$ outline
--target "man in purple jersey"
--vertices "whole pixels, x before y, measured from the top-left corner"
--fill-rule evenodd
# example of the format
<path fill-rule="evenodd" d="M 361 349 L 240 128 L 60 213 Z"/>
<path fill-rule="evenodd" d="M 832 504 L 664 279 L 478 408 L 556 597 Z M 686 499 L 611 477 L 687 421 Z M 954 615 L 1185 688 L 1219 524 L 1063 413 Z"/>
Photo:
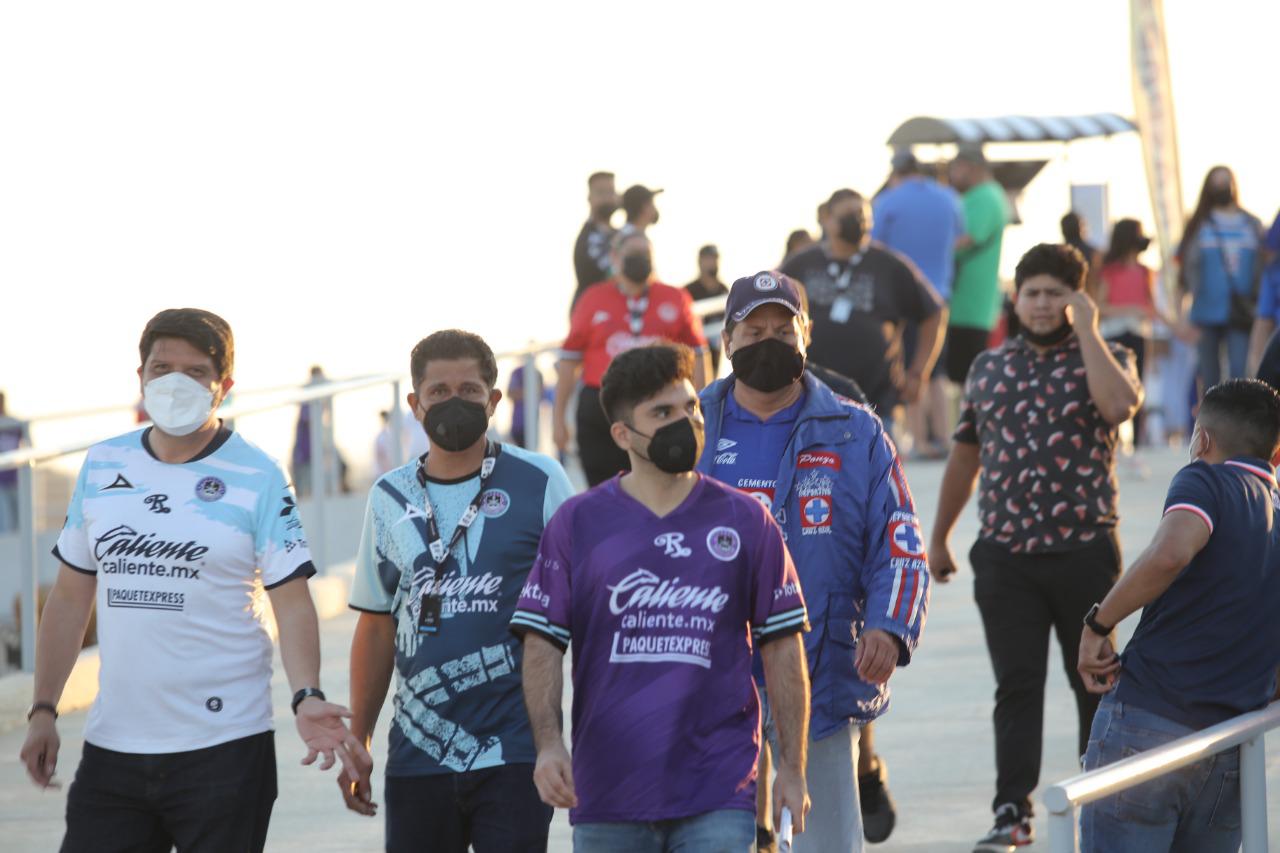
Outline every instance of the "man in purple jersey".
<path fill-rule="evenodd" d="M 751 674 L 753 647 L 760 647 L 780 740 L 774 796 L 776 819 L 785 806 L 802 832 L 808 801 L 805 779 L 809 686 L 801 632 L 809 628 L 797 576 L 777 525 L 755 499 L 692 471 L 703 442 L 703 425 L 692 381 L 693 356 L 687 348 L 661 344 L 618 355 L 604 376 L 601 397 L 614 441 L 629 454 L 632 470 L 566 502 L 549 522 L 511 625 L 524 639 L 523 684 L 538 755 L 533 779 L 546 803 L 570 809 L 576 851 L 743 853 L 754 849 L 756 764 L 761 710 Z M 573 758 L 562 741 L 563 653 L 573 644 Z"/>

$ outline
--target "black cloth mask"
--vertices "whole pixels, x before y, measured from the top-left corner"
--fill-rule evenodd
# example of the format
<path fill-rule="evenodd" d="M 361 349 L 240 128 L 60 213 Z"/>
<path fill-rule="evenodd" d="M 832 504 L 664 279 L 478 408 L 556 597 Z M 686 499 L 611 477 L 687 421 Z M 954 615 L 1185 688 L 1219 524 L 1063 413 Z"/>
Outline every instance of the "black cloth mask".
<path fill-rule="evenodd" d="M 730 358 L 735 376 L 747 386 L 763 393 L 771 393 L 782 389 L 801 378 L 805 365 L 805 357 L 794 347 L 776 338 L 769 338 L 753 344 L 737 349 Z"/>
<path fill-rule="evenodd" d="M 652 272 L 652 262 L 648 254 L 632 254 L 624 257 L 622 264 L 622 274 L 629 280 L 637 284 L 646 283 Z"/>
<path fill-rule="evenodd" d="M 1222 188 L 1211 188 L 1208 193 L 1208 200 L 1213 207 L 1225 207 L 1231 205 L 1234 201 L 1230 187 Z"/>
<path fill-rule="evenodd" d="M 860 246 L 865 236 L 865 224 L 863 215 L 857 212 L 844 215 L 837 220 L 838 235 L 842 241 L 851 245 Z"/>
<path fill-rule="evenodd" d="M 455 397 L 433 405 L 427 410 L 423 420 L 424 428 L 431 441 L 445 451 L 458 452 L 471 447 L 484 436 L 488 428 L 489 416 L 485 405 Z"/>
<path fill-rule="evenodd" d="M 691 419 L 686 417 L 665 425 L 651 436 L 647 436 L 629 425 L 627 427 L 637 434 L 650 439 L 647 459 L 659 469 L 667 473 L 676 474 L 692 471 L 701 455 L 704 446 L 705 436 L 703 427 L 695 427 Z"/>
<path fill-rule="evenodd" d="M 1042 347 L 1049 347 L 1057 345 L 1068 338 L 1074 330 L 1071 323 L 1064 320 L 1062 324 L 1052 331 L 1045 333 L 1036 333 L 1023 326 L 1018 334 L 1031 344 Z"/>

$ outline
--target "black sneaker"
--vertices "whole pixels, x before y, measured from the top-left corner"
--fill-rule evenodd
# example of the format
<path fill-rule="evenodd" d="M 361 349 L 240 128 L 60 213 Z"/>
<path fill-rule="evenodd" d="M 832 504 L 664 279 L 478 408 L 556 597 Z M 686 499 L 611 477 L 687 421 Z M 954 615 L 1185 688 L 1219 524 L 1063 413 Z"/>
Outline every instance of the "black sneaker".
<path fill-rule="evenodd" d="M 887 768 L 883 759 L 877 755 L 875 769 L 870 773 L 858 775 L 860 805 L 864 837 L 869 843 L 880 843 L 889 838 L 896 824 L 896 808 L 887 786 Z"/>
<path fill-rule="evenodd" d="M 774 833 L 770 830 L 764 827 L 757 825 L 756 847 L 757 853 L 777 853 Z"/>
<path fill-rule="evenodd" d="M 1004 803 L 996 810 L 993 828 L 975 846 L 974 853 L 1011 853 L 1018 847 L 1030 845 L 1034 840 L 1034 826 L 1030 815 L 1022 813 L 1018 806 L 1012 803 Z"/>

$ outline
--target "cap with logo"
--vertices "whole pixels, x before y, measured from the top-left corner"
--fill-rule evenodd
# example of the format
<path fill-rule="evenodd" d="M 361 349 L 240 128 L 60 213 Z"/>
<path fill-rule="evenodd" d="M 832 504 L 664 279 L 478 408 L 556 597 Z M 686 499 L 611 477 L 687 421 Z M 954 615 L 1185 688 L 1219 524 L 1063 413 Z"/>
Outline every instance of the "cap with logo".
<path fill-rule="evenodd" d="M 652 201 L 655 196 L 664 191 L 660 189 L 652 190 L 642 185 L 635 185 L 628 188 L 622 196 L 622 207 L 629 217 L 633 217 L 638 214 L 645 205 Z"/>
<path fill-rule="evenodd" d="M 777 271 L 762 271 L 754 275 L 737 279 L 732 285 L 727 299 L 726 312 L 734 322 L 741 322 L 754 310 L 763 304 L 778 304 L 788 308 L 795 316 L 803 313 L 802 303 L 797 282 L 791 278 Z"/>

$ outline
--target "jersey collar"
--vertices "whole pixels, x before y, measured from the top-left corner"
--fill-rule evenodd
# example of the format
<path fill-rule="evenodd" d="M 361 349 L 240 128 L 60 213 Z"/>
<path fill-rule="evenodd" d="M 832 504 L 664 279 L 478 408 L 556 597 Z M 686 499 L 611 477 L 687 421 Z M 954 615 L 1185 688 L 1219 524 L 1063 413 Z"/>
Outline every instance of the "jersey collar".
<path fill-rule="evenodd" d="M 1242 457 L 1237 459 L 1229 459 L 1223 464 L 1244 470 L 1256 475 L 1267 481 L 1273 488 L 1277 487 L 1275 470 L 1270 463 L 1251 457 Z"/>

